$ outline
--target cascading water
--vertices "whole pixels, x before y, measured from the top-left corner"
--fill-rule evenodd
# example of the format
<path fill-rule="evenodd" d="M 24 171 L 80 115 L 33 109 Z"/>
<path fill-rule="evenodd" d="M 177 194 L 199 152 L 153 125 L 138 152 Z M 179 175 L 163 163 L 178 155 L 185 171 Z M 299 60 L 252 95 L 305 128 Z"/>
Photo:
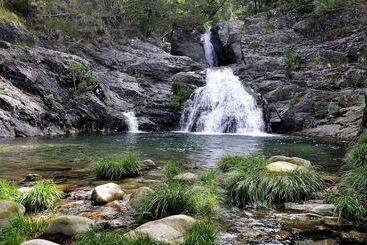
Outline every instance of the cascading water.
<path fill-rule="evenodd" d="M 206 72 L 206 85 L 196 90 L 190 99 L 186 102 L 183 114 L 181 118 L 181 131 L 190 132 L 215 133 L 232 133 L 253 135 L 257 135 L 261 134 L 265 127 L 264 123 L 262 110 L 257 106 L 256 99 L 244 87 L 238 77 L 234 75 L 232 69 L 228 68 L 219 69 L 209 68 Z M 208 41 L 210 42 L 210 34 L 206 33 L 204 36 L 204 47 L 206 56 L 209 64 L 214 66 L 217 61 L 215 51 L 212 44 L 205 43 Z"/>
<path fill-rule="evenodd" d="M 129 112 L 124 112 L 123 114 L 126 120 L 127 126 L 128 124 L 128 129 L 130 133 L 138 133 L 142 131 L 139 131 L 138 122 L 138 121 L 136 117 L 134 112 L 132 111 Z"/>
<path fill-rule="evenodd" d="M 208 31 L 202 36 L 203 42 L 205 54 L 206 59 L 209 65 L 209 66 L 213 67 L 213 66 L 217 67 L 219 65 L 218 62 L 218 58 L 215 51 L 214 47 L 211 41 L 212 36 L 212 32 L 210 30 Z"/>

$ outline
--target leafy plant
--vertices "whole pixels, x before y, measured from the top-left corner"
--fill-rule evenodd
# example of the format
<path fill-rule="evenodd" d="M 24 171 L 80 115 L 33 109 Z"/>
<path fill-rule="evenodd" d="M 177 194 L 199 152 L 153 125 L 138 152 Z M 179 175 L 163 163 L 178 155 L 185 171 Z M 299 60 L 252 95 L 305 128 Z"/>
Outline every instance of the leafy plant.
<path fill-rule="evenodd" d="M 29 218 L 21 216 L 17 216 L 16 218 L 12 219 L 8 225 L 4 228 L 2 234 L 0 231 L 0 243 L 6 245 L 11 245 L 20 244 L 25 241 L 31 239 L 37 238 L 42 235 L 47 225 L 47 221 L 42 219 L 36 218 Z"/>
<path fill-rule="evenodd" d="M 14 183 L 6 181 L 7 180 L 0 179 L 0 200 L 8 200 L 17 201 L 19 198 L 19 194 L 17 186 Z"/>
<path fill-rule="evenodd" d="M 36 212 L 45 210 L 52 209 L 57 201 L 62 197 L 62 193 L 57 189 L 55 184 L 51 181 L 45 180 L 41 180 L 36 182 L 34 186 L 28 191 L 22 193 L 20 199 L 20 203 L 23 204 L 28 212 Z"/>
<path fill-rule="evenodd" d="M 182 245 L 211 245 L 215 244 L 216 236 L 217 236 L 217 232 L 212 221 L 210 220 L 202 220 L 197 222 L 191 231 L 185 239 L 185 240 Z"/>
<path fill-rule="evenodd" d="M 314 11 L 315 15 L 320 16 L 324 15 L 328 13 L 334 12 L 343 8 L 344 8 L 347 3 L 347 1 L 343 0 L 316 0 L 315 3 L 315 7 Z"/>
<path fill-rule="evenodd" d="M 0 19 L 1 21 L 5 21 L 13 23 L 20 26 L 23 26 L 23 21 L 20 17 L 10 10 L 4 6 L 0 4 Z"/>
<path fill-rule="evenodd" d="M 116 158 L 108 158 L 99 160 L 92 163 L 92 171 L 96 174 L 98 178 L 105 179 L 109 179 L 113 180 L 120 179 L 127 177 L 130 177 L 138 175 L 141 169 L 141 163 L 138 156 L 134 154 L 123 154 Z"/>
<path fill-rule="evenodd" d="M 294 70 L 295 72 L 300 66 L 300 59 L 298 55 L 293 51 L 289 49 L 284 53 L 285 69 L 286 76 L 289 80 L 290 79 L 293 77 Z"/>

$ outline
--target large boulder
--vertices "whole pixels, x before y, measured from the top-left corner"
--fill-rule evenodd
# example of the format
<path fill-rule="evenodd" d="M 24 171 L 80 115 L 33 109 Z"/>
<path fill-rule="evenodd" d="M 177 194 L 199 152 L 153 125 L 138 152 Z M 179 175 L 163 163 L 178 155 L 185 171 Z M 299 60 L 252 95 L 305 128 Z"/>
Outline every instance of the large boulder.
<path fill-rule="evenodd" d="M 272 172 L 288 172 L 293 171 L 301 167 L 297 165 L 292 163 L 287 162 L 283 162 L 277 161 L 279 162 L 274 162 L 269 164 L 266 166 L 267 170 L 268 170 Z"/>
<path fill-rule="evenodd" d="M 114 183 L 109 183 L 107 184 L 101 185 L 96 187 L 93 191 L 91 197 L 92 203 L 95 205 L 102 205 L 116 200 L 120 200 L 124 198 L 124 192 L 119 185 L 118 185 Z"/>
<path fill-rule="evenodd" d="M 25 207 L 22 205 L 18 203 L 12 201 L 4 200 L 0 200 L 0 228 L 6 226 L 11 218 L 15 217 L 17 215 L 23 215 L 25 212 Z"/>
<path fill-rule="evenodd" d="M 177 244 L 183 242 L 186 235 L 191 231 L 195 224 L 196 220 L 190 216 L 182 215 L 176 215 L 168 217 L 158 220 L 149 222 L 140 226 L 134 230 L 128 233 L 132 237 L 143 235 L 147 235 L 154 240 L 159 242 L 163 242 L 173 244 Z"/>
<path fill-rule="evenodd" d="M 55 234 L 59 234 L 67 236 L 72 236 L 77 234 L 86 232 L 93 228 L 94 224 L 95 225 L 94 221 L 88 218 L 83 217 L 79 216 L 60 216 L 51 222 L 46 229 L 46 233 L 51 235 Z"/>
<path fill-rule="evenodd" d="M 35 240 L 30 240 L 22 243 L 21 245 L 58 245 L 58 244 L 47 240 L 39 239 L 33 239 Z"/>
<path fill-rule="evenodd" d="M 282 162 L 287 162 L 295 164 L 301 166 L 307 167 L 311 167 L 312 165 L 310 161 L 297 157 L 290 157 L 279 155 L 275 155 L 277 156 L 273 156 L 267 161 L 270 163 L 281 161 Z"/>

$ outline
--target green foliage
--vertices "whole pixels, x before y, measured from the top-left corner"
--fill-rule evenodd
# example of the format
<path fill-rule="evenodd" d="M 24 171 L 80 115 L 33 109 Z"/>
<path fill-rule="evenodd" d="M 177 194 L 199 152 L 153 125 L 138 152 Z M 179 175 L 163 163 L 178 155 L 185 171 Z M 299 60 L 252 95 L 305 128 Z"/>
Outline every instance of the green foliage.
<path fill-rule="evenodd" d="M 11 245 L 20 244 L 25 241 L 31 239 L 37 238 L 42 235 L 44 231 L 47 226 L 47 222 L 45 220 L 33 218 L 29 218 L 21 216 L 17 216 L 17 217 L 10 221 L 10 222 L 4 229 L 2 233 L 0 231 L 0 243 L 4 245 Z"/>
<path fill-rule="evenodd" d="M 312 194 L 320 189 L 322 182 L 320 177 L 315 170 L 303 168 L 288 172 L 271 172 L 266 169 L 266 161 L 265 163 L 262 157 L 257 161 L 253 160 L 244 162 L 240 165 L 235 166 L 230 172 L 226 173 L 224 183 L 226 190 L 229 191 L 233 201 L 240 206 L 250 204 L 256 207 L 270 207 L 275 204 L 280 204 L 286 202 L 297 202 L 309 198 Z"/>
<path fill-rule="evenodd" d="M 177 110 L 182 108 L 185 101 L 190 98 L 190 97 L 193 92 L 193 90 L 186 87 L 182 85 L 180 81 L 175 80 L 172 84 L 172 90 L 174 95 L 172 100 L 172 104 L 175 109 Z"/>
<path fill-rule="evenodd" d="M 0 4 L 0 21 L 5 21 L 10 22 L 17 25 L 22 26 L 23 26 L 23 20 L 17 15 L 13 12 L 7 8 Z"/>
<path fill-rule="evenodd" d="M 360 58 L 361 56 L 362 61 L 367 62 L 367 48 L 363 48 L 365 49 L 362 49 L 360 53 Z"/>
<path fill-rule="evenodd" d="M 289 49 L 284 53 L 285 69 L 286 76 L 289 80 L 290 79 L 293 77 L 293 73 L 300 67 L 300 59 L 297 54 L 293 51 Z"/>
<path fill-rule="evenodd" d="M 219 161 L 219 163 L 218 168 L 225 172 L 227 172 L 234 169 L 239 168 L 239 167 L 249 169 L 249 171 L 257 171 L 267 165 L 266 158 L 262 156 L 223 156 Z"/>
<path fill-rule="evenodd" d="M 315 3 L 315 7 L 314 11 L 315 15 L 320 16 L 337 11 L 345 7 L 347 3 L 347 1 L 343 0 L 316 0 Z"/>
<path fill-rule="evenodd" d="M 19 194 L 17 186 L 15 184 L 2 179 L 0 179 L 0 200 L 8 200 L 17 201 L 19 198 Z"/>
<path fill-rule="evenodd" d="M 141 169 L 141 163 L 138 156 L 134 154 L 126 153 L 128 154 L 123 154 L 116 158 L 109 158 L 98 160 L 92 163 L 92 169 L 98 178 L 102 179 L 106 179 L 115 180 L 124 178 L 129 177 L 137 176 Z"/>
<path fill-rule="evenodd" d="M 165 243 L 153 241 L 150 237 L 146 236 L 142 236 L 135 238 L 131 238 L 126 235 L 118 231 L 93 231 L 93 230 L 88 232 L 76 235 L 76 245 L 86 245 L 95 244 L 100 245 L 98 244 L 109 245 L 164 245 L 168 245 Z"/>
<path fill-rule="evenodd" d="M 161 218 L 182 213 L 196 215 L 209 215 L 215 213 L 217 202 L 217 198 L 213 190 L 203 186 L 193 188 L 190 184 L 180 181 L 171 180 L 171 181 L 157 185 L 152 188 L 153 191 L 145 193 L 141 200 L 135 204 L 135 208 L 144 216 L 149 216 L 153 218 Z"/>
<path fill-rule="evenodd" d="M 328 203 L 334 204 L 336 206 L 336 210 L 338 213 L 339 217 L 343 217 L 358 220 L 362 218 L 367 214 L 367 210 L 361 199 L 362 199 L 359 195 L 355 193 L 343 195 L 337 194 L 331 193 L 333 194 L 328 194 L 324 200 Z"/>
<path fill-rule="evenodd" d="M 354 167 L 365 166 L 367 167 L 367 144 L 362 143 L 364 144 L 359 144 L 352 149 L 351 150 L 348 154 L 346 159 L 347 163 L 348 163 Z"/>
<path fill-rule="evenodd" d="M 336 67 L 340 66 L 349 62 L 349 58 L 344 54 L 340 53 L 337 53 L 328 60 L 325 62 L 331 64 L 331 65 Z"/>
<path fill-rule="evenodd" d="M 178 164 L 174 162 L 169 162 L 167 163 L 166 163 L 163 169 L 164 174 L 166 178 L 166 179 L 170 180 L 177 175 L 182 173 L 183 172 L 183 168 Z"/>
<path fill-rule="evenodd" d="M 200 174 L 198 180 L 204 185 L 215 185 L 215 183 L 217 179 L 217 172 L 214 170 L 210 170 Z"/>
<path fill-rule="evenodd" d="M 181 244 L 184 245 L 214 245 L 216 240 L 217 232 L 212 221 L 210 220 L 201 220 L 196 223 L 192 230 L 185 239 L 185 241 Z"/>
<path fill-rule="evenodd" d="M 345 175 L 342 182 L 342 185 L 351 188 L 357 192 L 367 197 L 367 166 L 359 166 L 354 168 Z"/>
<path fill-rule="evenodd" d="M 50 104 L 55 101 L 55 98 L 53 94 L 48 94 L 50 95 L 45 96 L 44 99 L 46 103 Z"/>
<path fill-rule="evenodd" d="M 79 103 L 84 101 L 86 93 L 93 90 L 98 86 L 98 82 L 90 70 L 84 65 L 82 64 L 73 63 L 69 64 L 68 68 L 64 73 L 62 77 L 63 82 L 74 87 L 74 99 Z"/>
<path fill-rule="evenodd" d="M 57 201 L 62 197 L 62 192 L 58 191 L 55 184 L 51 181 L 46 180 L 42 180 L 36 182 L 34 186 L 28 191 L 22 193 L 20 199 L 20 203 L 25 206 L 27 212 L 35 212 L 52 209 Z"/>

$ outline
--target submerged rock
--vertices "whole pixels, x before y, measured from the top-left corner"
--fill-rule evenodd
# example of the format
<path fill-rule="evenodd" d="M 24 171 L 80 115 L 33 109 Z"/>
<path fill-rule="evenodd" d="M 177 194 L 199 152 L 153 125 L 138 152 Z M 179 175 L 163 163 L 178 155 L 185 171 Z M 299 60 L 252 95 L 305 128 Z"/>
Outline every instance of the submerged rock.
<path fill-rule="evenodd" d="M 188 172 L 186 173 L 180 174 L 174 177 L 175 180 L 180 180 L 189 182 L 193 182 L 197 179 L 197 175 L 193 173 Z"/>
<path fill-rule="evenodd" d="M 93 191 L 91 197 L 92 203 L 95 205 L 102 205 L 116 200 L 120 200 L 124 198 L 124 192 L 119 185 L 118 185 L 114 183 L 109 183 L 107 184 L 101 185 L 96 187 Z"/>
<path fill-rule="evenodd" d="M 52 221 L 46 229 L 46 233 L 49 234 L 59 234 L 67 236 L 72 236 L 81 233 L 89 231 L 95 225 L 94 221 L 88 218 L 83 217 L 79 216 L 61 216 Z"/>
<path fill-rule="evenodd" d="M 0 228 L 5 226 L 8 224 L 9 220 L 13 218 L 18 215 L 23 215 L 25 212 L 25 207 L 22 205 L 13 201 L 4 200 L 0 200 Z"/>
<path fill-rule="evenodd" d="M 58 244 L 47 240 L 39 239 L 33 239 L 35 240 L 30 240 L 22 243 L 21 245 L 58 245 Z"/>
<path fill-rule="evenodd" d="M 184 241 L 185 236 L 191 231 L 195 224 L 196 220 L 190 216 L 182 215 L 176 215 L 168 217 L 158 220 L 149 222 L 144 224 L 140 226 L 134 230 L 128 233 L 131 237 L 137 236 L 140 234 L 144 235 L 148 235 L 150 237 L 154 240 L 160 242 L 164 242 L 172 244 L 180 243 Z"/>
<path fill-rule="evenodd" d="M 292 163 L 287 162 L 283 162 L 279 161 L 277 162 L 273 162 L 267 165 L 266 167 L 269 171 L 274 172 L 288 172 L 293 171 L 299 168 L 300 166 L 297 165 Z"/>
<path fill-rule="evenodd" d="M 278 162 L 287 162 L 295 164 L 301 166 L 307 167 L 311 167 L 312 165 L 310 161 L 297 157 L 290 157 L 279 155 L 275 155 L 277 156 L 272 156 L 268 161 L 269 163 Z"/>
<path fill-rule="evenodd" d="M 301 204 L 295 203 L 285 203 L 284 205 L 286 209 L 289 209 L 302 211 L 314 213 L 325 216 L 333 216 L 335 212 L 335 205 L 331 204 L 325 204 L 320 200 L 315 200 L 313 201 L 309 201 Z"/>

